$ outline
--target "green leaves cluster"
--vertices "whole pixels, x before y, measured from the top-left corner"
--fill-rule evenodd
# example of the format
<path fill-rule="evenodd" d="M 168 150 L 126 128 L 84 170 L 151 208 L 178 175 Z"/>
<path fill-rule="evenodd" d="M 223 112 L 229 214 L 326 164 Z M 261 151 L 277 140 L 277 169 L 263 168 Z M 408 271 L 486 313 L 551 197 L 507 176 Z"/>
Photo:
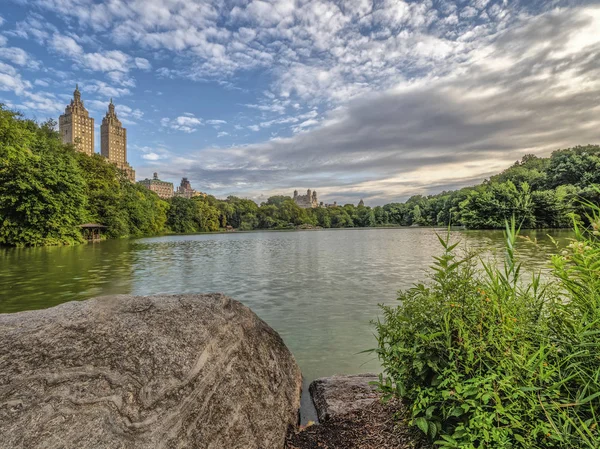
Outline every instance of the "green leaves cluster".
<path fill-rule="evenodd" d="M 600 441 L 600 207 L 587 201 L 589 227 L 583 228 L 576 224 L 576 238 L 562 254 L 553 257 L 553 280 L 543 282 L 539 275 L 524 279 L 515 255 L 517 232 L 514 219 L 506 228 L 506 259 L 502 267 L 480 260 L 471 254 L 457 256 L 457 243 L 450 244 L 450 236 L 439 238 L 445 252 L 435 260 L 430 281 L 400 293 L 398 307 L 383 307 L 383 320 L 377 323 L 378 353 L 384 369 L 380 384 L 387 397 L 403 398 L 410 407 L 412 423 L 430 437 L 437 447 L 474 449 L 487 448 L 599 448 Z"/>
<path fill-rule="evenodd" d="M 47 123 L 41 126 L 31 121 L 21 120 L 19 116 L 0 107 L 0 244 L 9 245 L 40 245 L 74 243 L 81 241 L 80 230 L 76 227 L 83 222 L 86 213 L 87 199 L 85 193 L 85 181 L 71 150 L 63 146 L 52 131 L 53 123 Z"/>
<path fill-rule="evenodd" d="M 585 220 L 585 213 L 577 198 L 584 197 L 593 201 L 600 201 L 600 195 L 588 186 L 600 182 L 600 145 L 587 145 L 556 151 L 548 158 L 542 158 L 531 155 L 527 155 L 508 169 L 477 186 L 428 196 L 416 195 L 404 203 L 394 203 L 382 206 L 386 215 L 385 224 L 408 226 L 415 224 L 435 226 L 462 225 L 474 229 L 503 228 L 506 220 L 513 216 L 526 228 L 540 228 L 569 227 L 571 223 L 570 214 L 575 213 L 580 219 Z"/>
<path fill-rule="evenodd" d="M 179 197 L 174 197 L 169 202 L 169 207 L 167 215 L 167 226 L 172 232 L 181 233 L 210 232 L 219 230 L 219 224 L 220 212 L 218 208 L 210 205 L 208 200 L 202 197 L 197 197 L 190 199 Z"/>
<path fill-rule="evenodd" d="M 72 147 L 62 144 L 52 120 L 40 125 L 0 106 L 0 245 L 19 246 L 32 246 L 74 244 L 82 241 L 80 225 L 86 222 L 97 222 L 108 226 L 107 233 L 109 237 L 135 236 L 164 232 L 168 203 L 159 199 L 154 193 L 127 180 L 121 172 L 99 155 L 89 156 L 76 152 Z"/>

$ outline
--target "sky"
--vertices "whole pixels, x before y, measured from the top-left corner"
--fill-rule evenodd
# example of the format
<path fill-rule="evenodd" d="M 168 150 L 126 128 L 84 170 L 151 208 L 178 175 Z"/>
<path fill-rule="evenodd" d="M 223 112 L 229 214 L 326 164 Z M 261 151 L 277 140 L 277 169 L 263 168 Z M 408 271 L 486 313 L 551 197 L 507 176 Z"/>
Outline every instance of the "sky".
<path fill-rule="evenodd" d="M 0 0 L 0 102 L 34 120 L 59 119 L 78 82 L 86 108 L 95 119 L 97 153 L 100 149 L 99 128 L 111 96 L 128 134 L 128 159 L 140 181 L 158 171 L 160 178 L 178 184 L 182 176 L 188 177 L 194 188 L 223 198 L 231 194 L 264 202 L 271 195 L 316 189 L 322 202 L 356 203 L 361 199 L 372 206 L 475 184 L 511 165 L 525 154 L 548 155 L 554 150 L 581 144 L 600 144 L 600 1 L 423 0 Z"/>

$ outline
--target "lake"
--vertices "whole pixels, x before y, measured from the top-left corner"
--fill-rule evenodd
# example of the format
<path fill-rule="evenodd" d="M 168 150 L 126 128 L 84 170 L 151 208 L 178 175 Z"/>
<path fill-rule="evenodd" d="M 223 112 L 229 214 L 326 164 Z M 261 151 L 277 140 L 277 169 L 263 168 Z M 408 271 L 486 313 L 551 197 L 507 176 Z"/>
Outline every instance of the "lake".
<path fill-rule="evenodd" d="M 425 278 L 433 257 L 442 251 L 435 232 L 445 233 L 444 229 L 418 228 L 389 229 L 388 228 L 274 232 L 259 232 L 170 236 L 125 240 L 114 240 L 80 246 L 15 249 L 0 249 L 0 312 L 5 313 L 49 307 L 63 302 L 110 294 L 129 293 L 140 295 L 163 293 L 222 292 L 242 302 L 278 331 L 297 359 L 307 383 L 315 378 L 340 373 L 348 374 L 378 370 L 379 365 L 372 355 L 358 353 L 375 345 L 370 321 L 378 317 L 380 303 L 393 304 L 399 290 Z M 568 231 L 528 231 L 521 233 L 538 243 L 523 242 L 516 248 L 525 267 L 531 269 L 548 269 L 548 255 L 557 251 L 547 233 L 564 245 L 572 233 Z M 454 231 L 452 236 L 470 248 L 488 252 L 490 256 L 502 257 L 503 235 L 501 231 Z"/>

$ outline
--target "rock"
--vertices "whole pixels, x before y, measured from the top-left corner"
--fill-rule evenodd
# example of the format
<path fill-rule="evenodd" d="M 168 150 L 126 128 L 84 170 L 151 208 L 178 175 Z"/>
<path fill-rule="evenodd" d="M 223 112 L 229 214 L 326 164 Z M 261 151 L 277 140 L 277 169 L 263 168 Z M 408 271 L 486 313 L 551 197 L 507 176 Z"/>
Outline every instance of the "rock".
<path fill-rule="evenodd" d="M 148 297 L 121 295 L 67 303 L 45 310 L 0 315 L 0 448 L 127 448 L 282 448 L 288 428 L 297 425 L 301 386 L 301 373 L 293 357 L 277 333 L 239 302 L 219 294 L 205 295 L 163 295 Z"/>
<path fill-rule="evenodd" d="M 310 384 L 309 389 L 319 420 L 323 421 L 349 413 L 355 410 L 365 408 L 374 402 L 378 400 L 379 396 L 376 391 L 376 387 L 369 383 L 378 380 L 378 375 L 369 373 L 368 374 L 348 375 L 338 375 L 330 377 L 317 379 Z"/>

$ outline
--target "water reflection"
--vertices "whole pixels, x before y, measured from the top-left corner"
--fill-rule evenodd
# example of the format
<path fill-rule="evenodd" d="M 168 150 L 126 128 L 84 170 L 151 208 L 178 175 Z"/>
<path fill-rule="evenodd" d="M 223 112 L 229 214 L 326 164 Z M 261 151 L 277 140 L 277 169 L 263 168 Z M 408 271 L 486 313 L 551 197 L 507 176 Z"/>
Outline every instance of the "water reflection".
<path fill-rule="evenodd" d="M 433 256 L 440 253 L 440 246 L 433 229 L 410 228 L 406 229 L 334 230 L 308 232 L 261 232 L 176 236 L 114 241 L 71 247 L 0 250 L 0 313 L 47 307 L 67 301 L 84 299 L 99 295 L 121 293 L 141 294 L 207 292 L 223 292 L 243 302 L 279 332 L 296 357 L 307 380 L 336 373 L 352 373 L 378 369 L 378 364 L 371 356 L 357 353 L 374 345 L 370 320 L 378 317 L 378 303 L 394 303 L 396 292 L 423 278 Z M 523 234 L 537 241 L 537 245 L 524 242 L 517 248 L 526 268 L 547 268 L 548 255 L 556 251 L 546 232 L 533 231 Z M 466 246 L 502 256 L 502 231 L 462 231 L 453 234 Z M 551 235 L 563 244 L 571 233 L 555 230 Z"/>
<path fill-rule="evenodd" d="M 131 290 L 132 270 L 131 253 L 128 249 L 128 242 L 124 241 L 100 243 L 67 247 L 20 248 L 0 249 L 0 312 L 9 312 L 50 307 L 71 300 L 81 300 L 100 295 L 127 292 Z"/>

